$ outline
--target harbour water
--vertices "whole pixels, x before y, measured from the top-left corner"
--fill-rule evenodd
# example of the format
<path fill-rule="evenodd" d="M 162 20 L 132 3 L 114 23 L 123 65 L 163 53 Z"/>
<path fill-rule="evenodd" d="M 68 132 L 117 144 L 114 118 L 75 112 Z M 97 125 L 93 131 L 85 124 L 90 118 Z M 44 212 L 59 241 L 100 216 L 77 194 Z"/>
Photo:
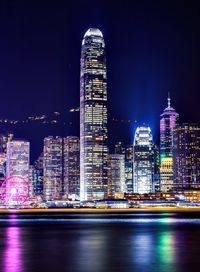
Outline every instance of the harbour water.
<path fill-rule="evenodd" d="M 11 213 L 9 214 L 0 214 L 0 271 L 5 272 L 59 272 L 66 271 L 79 272 L 136 271 L 144 272 L 149 271 L 168 271 L 172 272 L 185 271 L 197 271 L 200 266 L 200 213 L 148 213 L 126 214 L 49 214 L 45 213 L 37 214 L 19 214 Z"/>

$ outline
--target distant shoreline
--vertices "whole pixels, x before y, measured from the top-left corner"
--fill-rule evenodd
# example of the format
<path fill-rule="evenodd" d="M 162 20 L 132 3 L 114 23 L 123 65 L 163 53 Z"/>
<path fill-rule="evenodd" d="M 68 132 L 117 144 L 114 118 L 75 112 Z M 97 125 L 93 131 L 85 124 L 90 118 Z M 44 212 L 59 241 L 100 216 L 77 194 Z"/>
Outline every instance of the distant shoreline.
<path fill-rule="evenodd" d="M 82 209 L 76 208 L 59 208 L 39 209 L 0 209 L 0 214 L 4 214 L 17 213 L 21 214 L 22 213 L 51 213 L 56 214 L 56 213 L 77 214 L 110 214 L 114 213 L 115 214 L 119 213 L 121 214 L 142 213 L 140 212 L 151 213 L 153 212 L 158 213 L 169 213 L 190 212 L 200 212 L 200 207 L 149 207 L 146 207 L 142 208 L 136 208 L 120 209 L 114 208 L 116 209 L 110 208 L 106 209 L 94 208 L 80 208 Z"/>

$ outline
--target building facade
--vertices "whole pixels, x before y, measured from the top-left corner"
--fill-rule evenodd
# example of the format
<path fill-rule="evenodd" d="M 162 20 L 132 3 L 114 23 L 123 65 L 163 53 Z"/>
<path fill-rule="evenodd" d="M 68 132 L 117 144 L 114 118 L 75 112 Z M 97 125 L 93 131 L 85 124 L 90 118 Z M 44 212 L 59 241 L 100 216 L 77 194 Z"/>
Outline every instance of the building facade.
<path fill-rule="evenodd" d="M 81 55 L 80 87 L 80 198 L 85 200 L 106 198 L 108 191 L 108 157 L 107 134 L 107 84 L 106 63 L 105 44 L 103 36 L 99 29 L 91 28 L 85 34 L 82 42 Z"/>
<path fill-rule="evenodd" d="M 179 115 L 176 113 L 175 109 L 171 107 L 170 98 L 169 96 L 168 99 L 168 105 L 160 116 L 160 189 L 162 192 L 166 192 L 172 190 L 173 188 L 174 179 L 173 170 L 173 129 L 177 126 L 178 120 Z"/>
<path fill-rule="evenodd" d="M 63 155 L 62 157 L 63 151 L 63 141 L 61 137 L 56 136 L 56 137 L 51 136 L 44 138 L 43 159 L 43 176 L 44 174 L 43 181 L 43 193 L 44 199 L 48 200 L 59 199 L 62 195 L 63 170 Z"/>
<path fill-rule="evenodd" d="M 154 156 L 153 143 L 153 139 L 150 127 L 146 126 L 141 126 L 136 129 L 134 138 L 133 157 L 133 165 L 134 169 L 133 173 L 134 179 L 134 193 L 142 194 L 147 193 L 151 193 L 153 189 L 153 185 L 154 165 Z"/>
<path fill-rule="evenodd" d="M 114 197 L 118 195 L 121 197 L 125 191 L 125 156 L 121 154 L 110 154 L 109 157 L 109 195 Z"/>
<path fill-rule="evenodd" d="M 153 193 L 161 192 L 160 191 L 160 151 L 159 146 L 155 145 L 154 146 L 153 148 L 154 152 L 154 170 L 153 187 Z"/>
<path fill-rule="evenodd" d="M 30 185 L 29 195 L 34 197 L 39 196 L 43 197 L 43 170 L 41 169 L 37 169 L 34 165 L 30 165 L 29 171 L 29 175 Z"/>
<path fill-rule="evenodd" d="M 20 176 L 28 182 L 29 182 L 29 174 L 30 154 L 30 144 L 28 141 L 24 140 L 19 140 L 15 139 L 17 140 L 8 141 L 7 144 L 6 163 L 6 175 L 7 177 L 14 176 Z"/>
<path fill-rule="evenodd" d="M 179 126 L 174 129 L 174 147 L 173 152 L 174 174 L 174 189 L 181 189 L 185 190 L 190 189 L 200 189 L 200 126 L 196 124 L 184 124 Z"/>
<path fill-rule="evenodd" d="M 64 175 L 63 190 L 63 194 L 67 196 L 73 195 L 77 198 L 79 197 L 80 191 L 80 147 L 79 138 L 75 136 L 68 136 L 63 139 L 63 148 L 64 166 L 63 164 L 64 170 Z"/>
<path fill-rule="evenodd" d="M 130 144 L 126 145 L 120 141 L 115 144 L 114 153 L 117 154 L 123 154 L 125 158 L 125 192 L 128 193 L 132 193 L 133 191 L 133 145 Z"/>

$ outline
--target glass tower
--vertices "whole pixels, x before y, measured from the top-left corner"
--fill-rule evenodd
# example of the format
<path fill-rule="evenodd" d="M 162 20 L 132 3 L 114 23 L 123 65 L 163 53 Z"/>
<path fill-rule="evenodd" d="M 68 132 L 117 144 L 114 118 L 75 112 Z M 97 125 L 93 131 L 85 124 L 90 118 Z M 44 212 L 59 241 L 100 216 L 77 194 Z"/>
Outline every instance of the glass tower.
<path fill-rule="evenodd" d="M 150 193 L 152 192 L 153 188 L 154 163 L 153 139 L 150 127 L 142 126 L 141 127 L 137 127 L 135 134 L 134 141 L 133 156 L 134 176 L 134 192 L 139 194 Z"/>
<path fill-rule="evenodd" d="M 169 96 L 168 99 L 168 105 L 160 116 L 161 117 L 160 122 L 160 190 L 164 192 L 166 192 L 172 189 L 173 189 L 173 136 L 173 130 L 177 125 L 179 115 L 176 113 L 175 109 L 171 107 L 170 98 Z"/>
<path fill-rule="evenodd" d="M 125 157 L 125 192 L 128 193 L 133 193 L 133 145 L 130 144 L 126 145 L 125 145 L 120 141 L 115 144 L 114 154 L 123 154 Z"/>
<path fill-rule="evenodd" d="M 122 154 L 110 154 L 109 157 L 109 195 L 113 196 L 122 195 L 125 191 L 125 156 Z"/>
<path fill-rule="evenodd" d="M 62 138 L 57 136 L 55 137 L 51 136 L 44 138 L 44 143 L 43 152 L 44 156 L 43 160 L 44 182 L 43 187 L 44 185 L 43 191 L 44 199 L 47 200 L 51 200 L 56 199 L 61 197 L 62 193 L 62 175 L 63 177 L 62 168 Z"/>
<path fill-rule="evenodd" d="M 63 192 L 65 196 L 73 195 L 77 197 L 75 198 L 79 197 L 80 187 L 80 147 L 79 138 L 75 136 L 68 136 L 63 139 L 63 164 L 64 162 L 63 169 L 63 176 L 64 180 L 63 185 Z"/>
<path fill-rule="evenodd" d="M 108 158 L 107 135 L 107 83 L 106 66 L 105 45 L 102 33 L 99 29 L 91 28 L 85 34 L 82 42 L 81 57 L 80 86 L 80 199 L 101 199 L 107 197 L 108 185 Z"/>
<path fill-rule="evenodd" d="M 30 144 L 28 141 L 24 140 L 19 140 L 15 139 L 17 140 L 8 141 L 7 144 L 6 166 L 6 176 L 9 177 L 15 175 L 23 177 L 28 183 L 29 181 L 29 174 L 30 154 Z"/>
<path fill-rule="evenodd" d="M 200 189 L 200 126 L 197 124 L 182 124 L 184 125 L 174 128 L 174 148 L 173 152 L 174 174 L 174 183 L 175 181 L 174 188 L 177 189 Z"/>

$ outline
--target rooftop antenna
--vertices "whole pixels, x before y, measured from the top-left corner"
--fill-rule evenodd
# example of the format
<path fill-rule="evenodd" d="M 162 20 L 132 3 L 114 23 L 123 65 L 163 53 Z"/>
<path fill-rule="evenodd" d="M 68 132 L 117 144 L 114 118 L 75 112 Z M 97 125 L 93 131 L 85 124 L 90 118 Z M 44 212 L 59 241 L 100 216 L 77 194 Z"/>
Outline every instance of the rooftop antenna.
<path fill-rule="evenodd" d="M 171 106 L 171 103 L 170 92 L 168 92 L 168 100 L 167 98 L 168 102 L 168 108 L 172 107 Z"/>

